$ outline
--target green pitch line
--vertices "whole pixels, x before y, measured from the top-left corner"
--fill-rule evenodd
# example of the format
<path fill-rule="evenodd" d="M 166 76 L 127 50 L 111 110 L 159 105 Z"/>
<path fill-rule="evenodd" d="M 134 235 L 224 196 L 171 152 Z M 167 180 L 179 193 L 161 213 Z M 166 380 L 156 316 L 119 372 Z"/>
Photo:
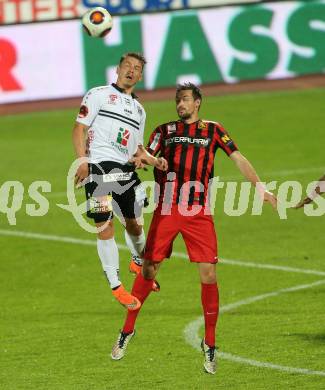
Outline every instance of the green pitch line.
<path fill-rule="evenodd" d="M 81 239 L 70 237 L 43 234 L 34 232 L 28 232 L 12 230 L 8 230 L 0 229 L 0 235 L 12 237 L 19 237 L 23 238 L 40 240 L 51 241 L 62 243 L 67 243 L 79 245 L 96 246 L 96 240 L 91 240 Z M 219 260 L 221 265 L 223 264 L 244 267 L 265 269 L 305 274 L 312 275 L 325 276 L 325 272 L 316 270 L 308 269 L 295 268 L 270 264 L 255 263 L 247 261 L 242 261 L 230 259 L 226 259 L 220 258 Z M 183 252 L 177 252 L 173 251 L 171 257 L 176 258 L 184 259 L 188 259 L 188 255 Z M 119 249 L 127 252 L 130 250 L 127 246 L 120 243 L 116 243 Z"/>
<path fill-rule="evenodd" d="M 305 368 L 290 367 L 276 364 L 258 361 L 238 356 L 225 352 L 217 352 L 218 359 L 224 359 L 229 361 L 261 368 L 296 374 L 308 375 L 325 376 L 325 371 L 316 371 Z M 268 293 L 247 298 L 231 304 L 225 305 L 220 307 L 220 314 L 229 312 L 242 306 L 247 305 L 266 299 L 277 297 L 282 294 L 303 290 L 324 285 L 325 284 L 325 280 L 320 280 L 315 282 L 291 287 Z M 195 349 L 199 351 L 201 350 L 200 344 L 202 339 L 198 335 L 199 330 L 204 324 L 204 319 L 202 315 L 185 327 L 184 332 L 185 341 Z"/>

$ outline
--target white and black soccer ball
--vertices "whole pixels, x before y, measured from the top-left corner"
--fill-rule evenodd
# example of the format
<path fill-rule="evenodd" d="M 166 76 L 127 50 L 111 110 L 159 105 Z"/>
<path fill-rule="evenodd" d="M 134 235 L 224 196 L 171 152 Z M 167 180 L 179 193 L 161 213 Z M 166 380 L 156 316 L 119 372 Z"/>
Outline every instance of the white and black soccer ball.
<path fill-rule="evenodd" d="M 82 18 L 82 24 L 85 31 L 92 37 L 103 37 L 107 35 L 111 30 L 113 26 L 113 22 L 112 17 L 106 9 L 102 7 L 96 7 L 88 10 Z"/>

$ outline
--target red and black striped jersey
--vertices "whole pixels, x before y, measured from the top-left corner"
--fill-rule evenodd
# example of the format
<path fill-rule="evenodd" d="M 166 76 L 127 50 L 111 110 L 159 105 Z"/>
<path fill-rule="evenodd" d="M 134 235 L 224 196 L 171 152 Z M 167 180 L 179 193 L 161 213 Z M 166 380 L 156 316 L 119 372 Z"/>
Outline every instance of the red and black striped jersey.
<path fill-rule="evenodd" d="M 227 132 L 219 123 L 210 121 L 200 120 L 190 124 L 186 124 L 179 119 L 178 121 L 166 123 L 159 126 L 154 130 L 150 137 L 147 149 L 151 154 L 164 157 L 168 162 L 168 172 L 163 172 L 156 169 L 154 171 L 156 181 L 160 187 L 159 201 L 167 203 L 183 203 L 191 205 L 195 203 L 202 205 L 206 202 L 209 180 L 213 177 L 214 167 L 214 160 L 217 149 L 221 148 L 228 156 L 235 151 L 238 150 L 236 145 Z"/>

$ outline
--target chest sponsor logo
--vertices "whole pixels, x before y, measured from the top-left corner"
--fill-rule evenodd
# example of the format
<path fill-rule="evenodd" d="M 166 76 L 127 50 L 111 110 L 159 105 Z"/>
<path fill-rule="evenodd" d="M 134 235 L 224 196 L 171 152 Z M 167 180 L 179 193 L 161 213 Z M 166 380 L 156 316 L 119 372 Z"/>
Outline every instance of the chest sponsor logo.
<path fill-rule="evenodd" d="M 80 118 L 85 118 L 88 114 L 89 110 L 88 112 L 88 107 L 86 105 L 82 105 L 80 108 L 78 116 Z"/>
<path fill-rule="evenodd" d="M 130 110 L 126 108 L 125 107 L 124 111 L 126 114 L 131 115 L 134 113 Z"/>
<path fill-rule="evenodd" d="M 167 130 L 168 134 L 170 134 L 174 132 L 176 132 L 176 125 L 175 123 L 173 124 L 167 125 Z"/>
<path fill-rule="evenodd" d="M 128 98 L 124 98 L 124 101 L 126 105 L 131 106 L 131 100 Z"/>
<path fill-rule="evenodd" d="M 210 142 L 210 138 L 200 138 L 182 137 L 172 137 L 165 140 L 165 144 L 166 146 L 172 144 L 190 144 L 198 146 L 206 147 L 208 146 Z"/>
<path fill-rule="evenodd" d="M 117 137 L 115 141 L 111 140 L 111 145 L 120 152 L 127 156 L 128 153 L 128 148 L 127 148 L 130 136 L 130 131 L 126 129 L 122 128 L 121 127 L 118 131 Z"/>
<path fill-rule="evenodd" d="M 112 105 L 116 105 L 117 103 L 118 96 L 115 94 L 110 94 L 109 96 L 108 103 Z"/>
<path fill-rule="evenodd" d="M 116 142 L 123 146 L 127 146 L 130 135 L 130 134 L 129 130 L 121 128 L 120 127 L 118 134 Z"/>

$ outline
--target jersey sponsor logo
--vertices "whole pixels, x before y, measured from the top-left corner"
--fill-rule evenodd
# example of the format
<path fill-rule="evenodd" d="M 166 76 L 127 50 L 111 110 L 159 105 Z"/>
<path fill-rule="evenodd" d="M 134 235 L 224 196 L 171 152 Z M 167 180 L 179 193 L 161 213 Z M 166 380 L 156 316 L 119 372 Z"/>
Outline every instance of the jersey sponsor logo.
<path fill-rule="evenodd" d="M 92 213 L 108 213 L 112 211 L 112 195 L 108 195 L 95 197 L 91 197 L 88 204 L 89 206 L 89 211 Z"/>
<path fill-rule="evenodd" d="M 80 118 L 85 118 L 88 114 L 88 107 L 86 105 L 82 105 L 80 108 L 78 116 Z"/>
<path fill-rule="evenodd" d="M 174 122 L 173 124 L 167 125 L 167 130 L 168 134 L 173 133 L 171 132 L 176 132 L 176 125 Z"/>
<path fill-rule="evenodd" d="M 132 111 L 126 108 L 124 108 L 124 112 L 130 115 L 134 114 L 133 113 Z"/>
<path fill-rule="evenodd" d="M 130 131 L 126 129 L 120 128 L 117 136 L 116 141 L 111 141 L 111 145 L 120 152 L 127 156 L 128 153 L 128 149 L 127 147 L 130 135 Z"/>
<path fill-rule="evenodd" d="M 129 130 L 121 128 L 120 127 L 118 134 L 117 139 L 116 141 L 123 146 L 127 146 L 130 135 L 130 134 Z"/>
<path fill-rule="evenodd" d="M 223 143 L 227 145 L 228 144 L 232 143 L 233 142 L 230 137 L 226 134 L 222 136 L 221 139 Z"/>
<path fill-rule="evenodd" d="M 116 105 L 118 96 L 115 94 L 110 94 L 109 97 L 108 104 L 115 105 Z"/>
<path fill-rule="evenodd" d="M 125 155 L 129 154 L 128 153 L 128 152 L 127 148 L 118 143 L 114 141 L 111 141 L 111 145 L 121 153 Z"/>
<path fill-rule="evenodd" d="M 104 183 L 120 181 L 126 181 L 131 180 L 133 172 L 116 172 L 114 173 L 104 174 L 103 177 L 103 181 Z"/>
<path fill-rule="evenodd" d="M 210 138 L 200 138 L 182 137 L 173 137 L 165 140 L 165 145 L 176 144 L 180 143 L 181 144 L 191 144 L 206 147 L 208 146 L 210 142 Z"/>
<path fill-rule="evenodd" d="M 126 105 L 131 106 L 131 100 L 128 98 L 124 98 L 124 101 Z"/>
<path fill-rule="evenodd" d="M 202 130 L 202 129 L 206 129 L 207 127 L 207 123 L 201 120 L 200 120 L 198 124 L 198 128 Z"/>

